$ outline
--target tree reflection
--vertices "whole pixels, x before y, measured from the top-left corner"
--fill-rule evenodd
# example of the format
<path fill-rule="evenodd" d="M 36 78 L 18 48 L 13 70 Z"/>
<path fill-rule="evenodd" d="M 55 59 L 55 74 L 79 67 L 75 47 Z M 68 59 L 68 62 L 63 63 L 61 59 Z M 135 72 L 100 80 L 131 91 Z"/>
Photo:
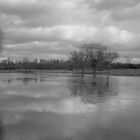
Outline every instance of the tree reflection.
<path fill-rule="evenodd" d="M 89 102 L 94 104 L 100 102 L 104 99 L 106 99 L 106 97 L 111 96 L 116 96 L 117 94 L 116 89 L 117 91 L 117 80 L 113 81 L 113 79 L 109 79 L 108 75 L 107 77 L 103 76 L 100 76 L 96 78 L 96 82 L 97 83 L 93 82 L 93 78 L 91 77 L 75 78 L 71 78 L 73 79 L 69 80 L 70 89 L 71 91 L 71 95 L 75 97 L 81 97 L 82 101 L 85 103 Z"/>
<path fill-rule="evenodd" d="M 9 84 L 16 82 L 22 82 L 25 86 L 32 82 L 37 83 L 39 80 L 40 82 L 40 80 L 36 78 L 25 77 L 23 78 L 18 78 L 5 80 L 3 81 Z"/>

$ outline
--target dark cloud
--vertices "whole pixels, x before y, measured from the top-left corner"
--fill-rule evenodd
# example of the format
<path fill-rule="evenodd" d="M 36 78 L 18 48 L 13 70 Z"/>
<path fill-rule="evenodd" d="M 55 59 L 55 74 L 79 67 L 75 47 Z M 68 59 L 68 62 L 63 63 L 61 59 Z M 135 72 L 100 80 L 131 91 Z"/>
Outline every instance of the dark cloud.
<path fill-rule="evenodd" d="M 0 0 L 0 12 L 1 12 L 7 15 L 14 15 L 18 16 L 22 18 L 29 18 L 36 17 L 44 13 L 47 13 L 45 12 L 48 5 L 46 3 L 48 2 L 39 1 L 41 2 L 32 1 L 32 0 L 27 2 L 27 1 L 20 0 L 22 1 L 10 0 L 12 1 L 8 0 L 7 1 L 2 0 L 1 2 Z"/>
<path fill-rule="evenodd" d="M 140 4 L 135 7 L 133 8 L 126 8 L 122 9 L 112 12 L 112 18 L 116 20 L 127 21 L 133 21 L 134 23 L 134 20 L 140 20 L 139 16 L 140 10 Z"/>
<path fill-rule="evenodd" d="M 113 9 L 114 10 L 115 9 L 128 8 L 129 6 L 129 8 L 133 7 L 139 3 L 140 1 L 138 0 L 88 0 L 90 3 L 91 7 L 93 7 L 100 10 L 106 10 L 110 9 L 108 10 Z"/>

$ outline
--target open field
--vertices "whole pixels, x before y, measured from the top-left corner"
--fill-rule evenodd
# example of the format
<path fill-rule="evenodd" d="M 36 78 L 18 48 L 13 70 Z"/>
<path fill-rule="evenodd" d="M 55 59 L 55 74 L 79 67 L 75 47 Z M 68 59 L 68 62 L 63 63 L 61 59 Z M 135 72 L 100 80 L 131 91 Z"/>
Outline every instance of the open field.
<path fill-rule="evenodd" d="M 117 76 L 140 76 L 140 69 L 113 69 L 110 71 L 110 75 Z M 97 71 L 97 75 L 106 75 L 107 73 L 107 71 Z M 87 70 L 86 69 L 85 74 L 92 74 L 92 71 Z M 73 73 L 81 73 L 77 71 L 75 72 Z"/>
<path fill-rule="evenodd" d="M 117 76 L 140 76 L 140 69 L 113 69 L 110 71 L 110 75 Z M 106 75 L 107 73 L 107 71 L 97 71 L 97 75 Z M 92 72 L 90 71 L 85 71 L 86 74 L 92 74 Z"/>
<path fill-rule="evenodd" d="M 140 76 L 140 69 L 123 69 L 117 70 L 118 69 L 115 70 L 111 70 L 111 75 L 122 76 Z"/>

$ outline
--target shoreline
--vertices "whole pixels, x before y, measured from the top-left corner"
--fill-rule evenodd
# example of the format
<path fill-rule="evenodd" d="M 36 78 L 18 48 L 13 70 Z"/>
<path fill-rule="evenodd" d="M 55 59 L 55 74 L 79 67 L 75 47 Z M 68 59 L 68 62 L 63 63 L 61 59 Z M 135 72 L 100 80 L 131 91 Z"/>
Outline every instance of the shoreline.
<path fill-rule="evenodd" d="M 48 73 L 46 72 L 51 73 L 70 73 L 77 74 L 81 74 L 80 70 L 74 70 L 74 71 L 62 69 L 56 70 L 45 70 L 29 69 L 19 69 L 15 70 L 0 70 L 0 73 L 36 73 L 41 72 L 39 73 L 43 72 Z M 140 69 L 114 69 L 110 70 L 110 75 L 113 76 L 140 76 Z M 99 75 L 107 75 L 107 71 L 97 71 L 96 74 Z M 88 70 L 85 70 L 84 74 L 92 74 L 92 71 Z"/>
<path fill-rule="evenodd" d="M 140 76 L 140 69 L 112 69 L 111 71 L 110 69 L 110 74 L 108 75 L 113 76 Z M 97 70 L 96 75 L 106 75 L 109 73 L 106 71 L 98 71 Z M 93 74 L 93 72 L 89 71 L 85 71 L 84 75 L 85 74 Z M 81 74 L 79 73 L 81 72 L 76 71 L 78 72 L 73 72 L 76 73 Z"/>

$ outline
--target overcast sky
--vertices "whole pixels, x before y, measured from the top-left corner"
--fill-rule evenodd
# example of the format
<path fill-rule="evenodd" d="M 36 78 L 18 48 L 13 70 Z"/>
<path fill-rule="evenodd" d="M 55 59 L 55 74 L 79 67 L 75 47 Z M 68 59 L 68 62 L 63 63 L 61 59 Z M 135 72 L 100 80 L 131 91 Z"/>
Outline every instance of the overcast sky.
<path fill-rule="evenodd" d="M 140 21 L 140 0 L 0 0 L 0 28 L 2 28 L 5 34 L 5 39 L 4 43 L 5 47 L 3 54 L 3 56 L 8 56 L 16 58 L 21 58 L 25 56 L 31 57 L 44 58 L 52 57 L 59 58 L 67 58 L 71 50 L 77 49 L 79 45 L 85 42 L 99 42 L 108 45 L 112 49 L 119 52 L 120 56 L 128 56 L 134 59 L 132 61 L 140 62 Z"/>

